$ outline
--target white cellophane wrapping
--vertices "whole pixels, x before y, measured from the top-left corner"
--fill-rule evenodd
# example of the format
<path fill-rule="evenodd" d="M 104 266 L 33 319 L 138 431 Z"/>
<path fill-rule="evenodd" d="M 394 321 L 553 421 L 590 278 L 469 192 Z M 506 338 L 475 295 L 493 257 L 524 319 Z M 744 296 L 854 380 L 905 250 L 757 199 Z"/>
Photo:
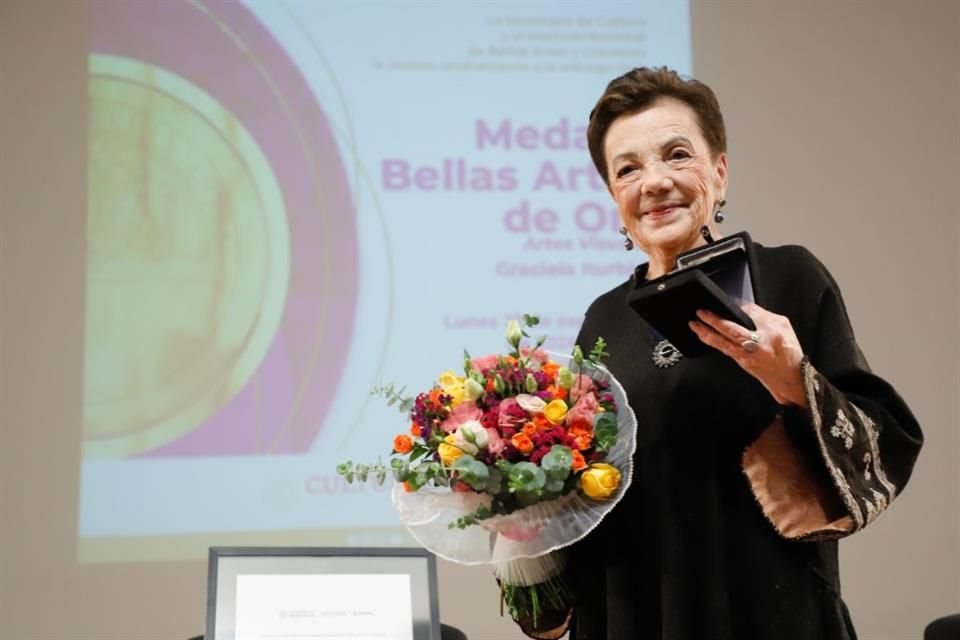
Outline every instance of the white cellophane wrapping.
<path fill-rule="evenodd" d="M 418 542 L 437 556 L 456 563 L 470 565 L 491 564 L 498 578 L 510 584 L 525 585 L 541 582 L 559 573 L 563 564 L 563 554 L 553 553 L 587 536 L 618 503 L 631 483 L 633 475 L 633 457 L 636 447 L 636 417 L 619 382 L 603 367 L 593 368 L 592 377 L 607 381 L 616 403 L 618 420 L 618 439 L 603 461 L 621 471 L 621 483 L 613 496 L 603 500 L 592 499 L 575 490 L 555 500 L 538 503 L 506 515 L 495 516 L 462 529 L 448 527 L 453 521 L 491 503 L 490 495 L 454 490 L 448 488 L 426 486 L 415 492 L 406 492 L 401 483 L 395 483 L 392 494 L 393 501 L 402 521 Z"/>

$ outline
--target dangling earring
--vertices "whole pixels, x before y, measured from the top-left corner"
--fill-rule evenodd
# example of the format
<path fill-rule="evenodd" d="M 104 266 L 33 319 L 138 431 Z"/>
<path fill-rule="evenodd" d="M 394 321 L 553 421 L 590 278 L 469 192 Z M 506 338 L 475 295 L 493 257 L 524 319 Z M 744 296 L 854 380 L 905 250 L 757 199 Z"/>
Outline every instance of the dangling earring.
<path fill-rule="evenodd" d="M 714 218 L 715 222 L 719 224 L 723 222 L 725 218 L 725 214 L 723 212 L 721 208 L 726 205 L 726 199 L 721 199 L 717 206 L 714 214 Z"/>
<path fill-rule="evenodd" d="M 626 227 L 620 227 L 618 232 L 624 236 L 624 240 L 623 244 L 626 251 L 631 251 L 634 247 L 633 241 L 628 234 Z"/>

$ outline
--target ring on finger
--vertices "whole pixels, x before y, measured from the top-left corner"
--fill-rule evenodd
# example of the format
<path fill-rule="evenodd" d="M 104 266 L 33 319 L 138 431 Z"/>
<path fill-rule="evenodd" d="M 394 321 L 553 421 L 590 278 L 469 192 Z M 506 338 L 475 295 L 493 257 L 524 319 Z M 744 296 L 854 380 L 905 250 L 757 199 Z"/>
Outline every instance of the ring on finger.
<path fill-rule="evenodd" d="M 759 334 L 755 331 L 750 333 L 748 339 L 743 341 L 740 346 L 745 352 L 749 353 L 753 353 L 757 351 L 759 347 Z"/>

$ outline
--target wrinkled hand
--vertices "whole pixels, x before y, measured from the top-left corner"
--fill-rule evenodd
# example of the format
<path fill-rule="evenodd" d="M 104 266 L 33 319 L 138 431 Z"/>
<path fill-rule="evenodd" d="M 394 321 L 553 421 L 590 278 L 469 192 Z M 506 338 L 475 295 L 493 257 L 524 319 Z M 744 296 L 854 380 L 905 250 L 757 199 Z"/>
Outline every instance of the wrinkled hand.
<path fill-rule="evenodd" d="M 761 382 L 779 404 L 784 405 L 807 406 L 800 366 L 803 356 L 802 348 L 788 318 L 773 313 L 755 304 L 746 304 L 742 308 L 755 324 L 758 343 L 756 350 L 749 352 L 742 345 L 750 340 L 752 332 L 745 327 L 724 319 L 710 311 L 702 310 L 696 312 L 700 321 L 690 321 L 689 326 L 704 343 L 718 350 L 734 360 L 741 368 Z"/>

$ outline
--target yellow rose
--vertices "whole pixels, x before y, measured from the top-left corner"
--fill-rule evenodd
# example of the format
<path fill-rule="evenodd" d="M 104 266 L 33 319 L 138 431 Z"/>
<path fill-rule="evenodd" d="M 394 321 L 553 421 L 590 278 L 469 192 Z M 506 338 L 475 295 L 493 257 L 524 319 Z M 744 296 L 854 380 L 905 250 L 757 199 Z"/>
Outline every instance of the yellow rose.
<path fill-rule="evenodd" d="M 441 387 L 451 386 L 460 382 L 462 383 L 462 378 L 458 378 L 458 376 L 452 371 L 446 371 L 441 374 L 438 379 L 438 382 Z"/>
<path fill-rule="evenodd" d="M 451 408 L 455 408 L 461 404 L 465 400 L 466 394 L 464 384 L 456 385 L 443 388 L 443 392 L 451 397 Z"/>
<path fill-rule="evenodd" d="M 446 371 L 439 376 L 438 382 L 444 394 L 451 396 L 452 400 L 450 405 L 455 408 L 464 401 L 465 397 L 465 387 L 464 389 L 465 378 L 457 376 L 453 371 Z"/>
<path fill-rule="evenodd" d="M 449 466 L 460 457 L 464 454 L 464 451 L 455 445 L 455 434 L 450 434 L 444 438 L 444 442 L 438 446 L 438 453 L 444 465 Z"/>
<path fill-rule="evenodd" d="M 580 488 L 588 497 L 599 500 L 609 498 L 619 487 L 621 480 L 621 472 L 611 465 L 604 463 L 596 463 L 587 468 L 580 476 Z"/>
<path fill-rule="evenodd" d="M 555 399 L 546 405 L 544 412 L 545 417 L 553 424 L 558 425 L 562 424 L 566 416 L 568 409 L 567 403 L 560 399 Z"/>

